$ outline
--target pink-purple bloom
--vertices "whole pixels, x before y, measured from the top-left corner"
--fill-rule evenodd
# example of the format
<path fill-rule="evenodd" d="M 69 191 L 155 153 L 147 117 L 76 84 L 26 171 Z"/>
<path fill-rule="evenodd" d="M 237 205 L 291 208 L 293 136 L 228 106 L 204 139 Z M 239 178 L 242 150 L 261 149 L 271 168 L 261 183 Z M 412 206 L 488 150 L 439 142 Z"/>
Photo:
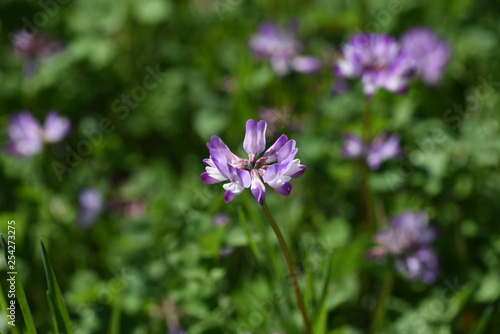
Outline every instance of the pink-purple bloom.
<path fill-rule="evenodd" d="M 374 170 L 378 169 L 384 161 L 395 159 L 402 155 L 399 136 L 394 134 L 390 136 L 384 133 L 376 138 L 369 144 L 364 143 L 361 137 L 354 134 L 349 134 L 345 135 L 345 142 L 343 150 L 343 154 L 345 158 L 352 159 L 364 158 L 371 169 Z"/>
<path fill-rule="evenodd" d="M 425 27 L 417 27 L 406 32 L 403 36 L 401 41 L 402 47 L 412 62 L 416 70 L 416 74 L 426 83 L 430 85 L 435 85 L 439 82 L 451 56 L 451 49 L 447 42 L 442 40 L 431 30 Z"/>
<path fill-rule="evenodd" d="M 414 212 L 408 211 L 392 218 L 390 226 L 380 231 L 373 239 L 377 245 L 369 252 L 369 256 L 374 260 L 378 260 L 390 257 L 396 261 L 396 269 L 411 280 L 420 280 L 427 284 L 432 284 L 436 280 L 439 273 L 439 266 L 437 256 L 431 246 L 437 237 L 437 233 L 435 229 L 428 226 L 428 216 L 426 212 Z"/>
<path fill-rule="evenodd" d="M 71 126 L 69 119 L 61 116 L 55 111 L 50 111 L 43 126 L 34 117 L 29 111 L 24 111 L 12 116 L 8 129 L 8 134 L 11 140 L 7 147 L 9 153 L 23 157 L 29 157 L 38 153 L 42 150 L 44 143 L 56 143 L 60 141 L 69 133 Z"/>
<path fill-rule="evenodd" d="M 300 160 L 295 158 L 298 151 L 295 140 L 288 140 L 287 135 L 281 135 L 273 145 L 266 150 L 266 134 L 267 122 L 261 121 L 248 120 L 246 124 L 246 133 L 243 144 L 244 149 L 248 155 L 248 159 L 241 158 L 232 153 L 226 144 L 217 136 L 212 136 L 207 146 L 210 152 L 210 157 L 204 160 L 206 171 L 200 175 L 204 183 L 211 184 L 227 181 L 223 186 L 226 191 L 224 196 L 226 203 L 231 201 L 246 188 L 250 188 L 252 193 L 260 204 L 264 203 L 266 193 L 265 182 L 282 195 L 287 196 L 291 193 L 292 186 L 289 180 L 300 176 L 306 171 L 306 166 L 300 164 Z"/>
<path fill-rule="evenodd" d="M 79 206 L 78 223 L 81 228 L 89 228 L 96 222 L 100 215 L 103 209 L 104 205 L 104 200 L 102 194 L 98 189 L 90 187 L 85 189 L 80 193 L 79 198 Z"/>
<path fill-rule="evenodd" d="M 275 73 L 281 76 L 286 74 L 293 70 L 302 73 L 312 73 L 319 70 L 321 66 L 320 60 L 317 57 L 301 55 L 303 48 L 302 44 L 297 37 L 297 26 L 294 22 L 288 25 L 287 29 L 283 29 L 275 23 L 268 22 L 261 24 L 257 34 L 251 37 L 250 43 L 250 47 L 254 54 L 260 58 L 269 60 Z"/>
<path fill-rule="evenodd" d="M 63 49 L 63 44 L 58 41 L 51 40 L 47 36 L 30 33 L 24 30 L 22 30 L 13 34 L 12 40 L 14 52 L 21 57 L 27 59 L 24 68 L 24 73 L 29 76 L 35 74 L 37 70 L 37 62 L 40 58 L 49 57 L 59 52 Z"/>
<path fill-rule="evenodd" d="M 214 216 L 214 222 L 215 226 L 220 227 L 227 225 L 231 222 L 230 216 L 226 213 L 224 212 L 220 212 Z"/>
<path fill-rule="evenodd" d="M 402 49 L 400 45 L 393 37 L 383 34 L 366 34 L 362 33 L 356 35 L 347 43 L 341 46 L 341 57 L 336 63 L 334 69 L 336 75 L 342 78 L 361 78 L 364 88 L 365 93 L 370 99 L 380 88 L 384 88 L 389 91 L 399 93 L 406 93 L 409 82 L 413 77 L 415 71 L 407 53 Z"/>

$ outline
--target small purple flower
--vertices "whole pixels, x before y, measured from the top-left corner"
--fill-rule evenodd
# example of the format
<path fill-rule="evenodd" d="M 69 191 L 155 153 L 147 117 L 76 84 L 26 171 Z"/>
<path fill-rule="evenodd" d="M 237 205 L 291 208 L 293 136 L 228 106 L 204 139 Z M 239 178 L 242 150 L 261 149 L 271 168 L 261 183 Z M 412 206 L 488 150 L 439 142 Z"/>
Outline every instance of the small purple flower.
<path fill-rule="evenodd" d="M 39 153 L 43 147 L 43 143 L 42 139 L 43 135 L 43 130 L 39 123 L 29 111 L 23 111 L 18 114 L 12 116 L 8 128 L 8 134 L 11 140 L 7 147 L 9 153 L 23 157 L 28 157 Z"/>
<path fill-rule="evenodd" d="M 22 30 L 13 34 L 12 40 L 14 52 L 21 57 L 26 59 L 24 70 L 25 75 L 29 76 L 35 74 L 37 70 L 37 60 L 45 57 L 49 57 L 59 52 L 63 49 L 63 44 L 57 41 L 53 41 L 42 35 L 41 36 Z"/>
<path fill-rule="evenodd" d="M 341 47 L 342 57 L 336 62 L 334 70 L 337 76 L 344 78 L 354 78 L 361 77 L 365 94 L 370 98 L 375 94 L 378 89 L 384 88 L 392 92 L 401 93 L 405 93 L 410 80 L 412 79 L 414 72 L 410 59 L 401 48 L 399 44 L 393 37 L 383 34 L 356 34 L 349 42 Z"/>
<path fill-rule="evenodd" d="M 379 168 L 382 162 L 394 159 L 398 157 L 402 154 L 402 150 L 400 146 L 400 140 L 399 136 L 395 135 L 387 136 L 386 134 L 382 134 L 372 141 L 372 143 L 367 155 L 367 162 L 369 166 L 373 171 Z"/>
<path fill-rule="evenodd" d="M 7 147 L 7 151 L 12 154 L 22 157 L 29 157 L 39 153 L 42 149 L 44 143 L 56 143 L 63 139 L 69 132 L 71 128 L 70 121 L 66 118 L 60 116 L 56 111 L 51 111 L 47 117 L 43 128 L 40 124 L 29 111 L 24 111 L 12 116 L 8 129 L 8 134 L 11 141 Z"/>
<path fill-rule="evenodd" d="M 451 48 L 446 42 L 438 38 L 433 31 L 425 27 L 419 27 L 410 30 L 405 33 L 402 38 L 402 48 L 408 55 L 416 69 L 416 74 L 426 83 L 430 85 L 435 85 L 439 82 L 451 56 Z"/>
<path fill-rule="evenodd" d="M 390 136 L 383 134 L 374 139 L 370 145 L 365 144 L 361 138 L 354 134 L 348 134 L 344 136 L 345 142 L 343 152 L 344 157 L 350 159 L 365 158 L 369 167 L 373 170 L 377 170 L 384 161 L 391 160 L 401 156 L 402 152 L 400 145 L 400 137 L 394 134 Z"/>
<path fill-rule="evenodd" d="M 241 158 L 232 153 L 223 141 L 218 136 L 212 136 L 207 146 L 210 152 L 210 157 L 204 160 L 206 171 L 200 175 L 204 183 L 211 184 L 226 181 L 230 181 L 222 186 L 226 190 L 225 197 L 226 204 L 231 201 L 246 188 L 250 188 L 252 193 L 260 204 L 264 203 L 266 191 L 264 182 L 271 186 L 281 194 L 287 196 L 291 193 L 292 186 L 289 180 L 299 177 L 305 172 L 306 166 L 300 164 L 300 160 L 294 158 L 298 150 L 294 140 L 288 140 L 287 135 L 281 135 L 274 144 L 265 151 L 266 145 L 266 140 L 265 136 L 267 123 L 263 121 L 248 120 L 246 124 L 246 134 L 244 139 L 243 148 L 250 155 L 248 159 Z M 258 157 L 262 153 L 262 157 Z"/>
<path fill-rule="evenodd" d="M 78 223 L 81 228 L 88 228 L 92 226 L 96 221 L 99 217 L 103 209 L 104 204 L 104 200 L 102 194 L 98 189 L 94 188 L 86 188 L 80 193 L 79 198 L 79 206 Z"/>
<path fill-rule="evenodd" d="M 428 227 L 428 215 L 424 212 L 405 212 L 397 216 L 393 217 L 389 227 L 382 230 L 373 238 L 377 245 L 369 253 L 369 257 L 375 260 L 390 257 L 396 260 L 396 269 L 411 280 L 421 280 L 429 285 L 434 282 L 438 275 L 439 269 L 437 257 L 431 246 L 437 236 L 436 229 Z"/>
<path fill-rule="evenodd" d="M 223 212 L 219 213 L 214 216 L 214 222 L 215 226 L 219 227 L 227 225 L 231 222 L 231 220 L 228 214 Z"/>
<path fill-rule="evenodd" d="M 317 57 L 299 55 L 302 51 L 303 47 L 301 43 L 297 38 L 297 24 L 290 24 L 287 30 L 281 29 L 277 24 L 266 22 L 261 25 L 257 34 L 253 35 L 250 41 L 250 47 L 254 54 L 263 59 L 269 59 L 275 73 L 281 76 L 287 74 L 292 69 L 301 73 L 312 73 L 318 71 L 322 65 L 320 61 Z"/>

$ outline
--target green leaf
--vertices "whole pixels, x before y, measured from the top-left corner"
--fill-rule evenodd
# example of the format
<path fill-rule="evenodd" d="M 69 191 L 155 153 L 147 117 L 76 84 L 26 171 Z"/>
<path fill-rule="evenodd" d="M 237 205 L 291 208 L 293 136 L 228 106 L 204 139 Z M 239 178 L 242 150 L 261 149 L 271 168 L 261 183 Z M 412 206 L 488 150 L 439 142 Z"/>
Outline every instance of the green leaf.
<path fill-rule="evenodd" d="M 472 330 L 471 334 L 482 334 L 486 328 L 487 325 L 492 316 L 494 307 L 490 305 L 484 310 L 482 315 L 474 329 Z"/>
<path fill-rule="evenodd" d="M 257 246 L 255 242 L 251 231 L 247 222 L 246 216 L 241 208 L 238 208 L 238 213 L 240 222 L 247 236 L 250 247 L 253 253 L 259 264 L 262 264 L 262 257 Z"/>
<path fill-rule="evenodd" d="M 22 313 L 27 330 L 27 334 L 37 334 L 36 329 L 33 318 L 31 312 L 22 283 L 20 276 L 16 273 L 16 296 Z M 1 240 L 4 251 L 4 255 L 7 263 L 8 261 L 8 252 L 7 254 L 8 247 L 7 243 L 2 234 L 1 236 Z M 6 307 L 6 303 L 2 295 L 2 300 L 1 305 Z"/>
<path fill-rule="evenodd" d="M 203 235 L 200 241 L 200 245 L 205 252 L 214 257 L 219 256 L 222 240 L 225 234 L 226 227 L 222 225 L 222 227 L 214 229 L 214 230 L 207 233 L 208 234 Z"/>
<path fill-rule="evenodd" d="M 55 317 L 56 322 L 61 328 L 65 328 L 67 333 L 74 333 L 73 327 L 65 304 L 64 299 L 59 286 L 54 272 L 52 267 L 45 247 L 42 241 L 40 240 L 41 247 L 42 253 L 42 258 L 48 287 L 49 305 L 50 307 L 52 302 L 53 317 Z"/>

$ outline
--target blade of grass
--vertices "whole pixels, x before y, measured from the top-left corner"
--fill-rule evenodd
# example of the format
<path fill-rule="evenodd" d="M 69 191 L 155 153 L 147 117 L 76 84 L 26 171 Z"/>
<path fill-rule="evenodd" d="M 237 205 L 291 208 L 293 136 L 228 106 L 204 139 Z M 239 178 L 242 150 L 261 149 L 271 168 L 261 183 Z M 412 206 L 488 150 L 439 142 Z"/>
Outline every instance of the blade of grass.
<path fill-rule="evenodd" d="M 54 272 L 49 259 L 48 254 L 42 240 L 40 240 L 41 247 L 42 253 L 42 258 L 46 276 L 49 291 L 52 298 L 53 305 L 57 321 L 62 321 L 63 326 L 66 330 L 66 332 L 70 334 L 74 333 L 73 327 L 59 286 Z"/>
<path fill-rule="evenodd" d="M 49 290 L 46 291 L 46 292 L 49 308 L 51 315 L 51 319 L 53 327 L 55 334 L 59 334 L 60 333 L 57 319 L 56 314 L 55 308 L 53 304 L 53 298 Z"/>
<path fill-rule="evenodd" d="M 484 333 L 488 323 L 492 316 L 494 307 L 491 305 L 484 310 L 482 315 L 474 329 L 472 330 L 471 334 L 480 334 Z"/>
<path fill-rule="evenodd" d="M 28 302 L 26 296 L 24 288 L 22 284 L 22 281 L 19 274 L 17 272 L 15 281 L 16 287 L 16 297 L 24 319 L 28 334 L 36 334 L 36 328 L 34 322 Z M 8 263 L 8 246 L 6 241 L 3 235 L 1 235 L 1 240 L 4 251 L 4 255 L 7 263 Z M 7 302 L 4 299 L 2 304 Z"/>
<path fill-rule="evenodd" d="M 333 262 L 333 252 L 329 254 L 328 263 L 326 274 L 323 282 L 323 286 L 319 303 L 314 311 L 313 315 L 314 333 L 321 334 L 326 333 L 327 313 L 328 314 L 327 306 L 326 302 L 328 293 L 328 286 L 330 282 Z"/>

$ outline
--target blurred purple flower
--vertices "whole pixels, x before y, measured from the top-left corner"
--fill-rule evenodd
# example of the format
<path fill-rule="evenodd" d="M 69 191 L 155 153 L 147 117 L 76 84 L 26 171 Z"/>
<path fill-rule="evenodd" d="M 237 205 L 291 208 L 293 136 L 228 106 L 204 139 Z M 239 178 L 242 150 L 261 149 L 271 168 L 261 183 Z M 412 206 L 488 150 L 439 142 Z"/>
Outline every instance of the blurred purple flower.
<path fill-rule="evenodd" d="M 39 123 L 29 111 L 24 111 L 12 116 L 8 128 L 8 134 L 11 141 L 7 147 L 7 151 L 12 154 L 24 157 L 28 157 L 39 153 L 43 147 L 43 129 Z"/>
<path fill-rule="evenodd" d="M 228 256 L 234 252 L 234 248 L 232 247 L 223 247 L 220 251 L 220 255 L 223 259 L 224 258 Z"/>
<path fill-rule="evenodd" d="M 399 136 L 395 135 L 387 136 L 386 134 L 382 134 L 373 140 L 370 148 L 367 155 L 367 162 L 369 166 L 373 171 L 379 168 L 382 162 L 394 159 L 398 157 L 402 154 L 402 150 L 400 146 L 400 140 Z"/>
<path fill-rule="evenodd" d="M 406 32 L 402 38 L 402 48 L 409 56 L 416 70 L 417 75 L 421 77 L 424 82 L 430 85 L 436 85 L 440 80 L 450 58 L 451 54 L 451 49 L 448 43 L 438 38 L 433 31 L 425 27 L 417 27 Z"/>
<path fill-rule="evenodd" d="M 88 228 L 94 225 L 94 224 L 99 217 L 103 209 L 104 205 L 104 201 L 103 197 L 101 193 L 98 189 L 94 188 L 86 188 L 80 193 L 79 198 L 79 206 L 78 223 L 79 227 L 84 228 Z"/>
<path fill-rule="evenodd" d="M 354 78 L 361 77 L 365 94 L 370 98 L 375 94 L 378 89 L 384 88 L 392 92 L 401 93 L 405 93 L 410 80 L 413 77 L 414 71 L 412 64 L 408 56 L 393 37 L 383 34 L 357 34 L 346 44 L 341 47 L 341 57 L 335 64 L 334 71 L 337 76 L 344 78 Z"/>
<path fill-rule="evenodd" d="M 214 216 L 214 224 L 219 227 L 229 224 L 231 221 L 231 220 L 228 214 L 223 212 L 219 213 Z"/>
<path fill-rule="evenodd" d="M 12 117 L 8 127 L 8 134 L 11 141 L 6 148 L 9 153 L 23 157 L 29 157 L 39 153 L 42 149 L 44 143 L 55 143 L 60 141 L 69 133 L 71 126 L 69 119 L 62 117 L 55 111 L 51 111 L 47 117 L 43 128 L 40 124 L 29 111 L 23 111 L 13 116 Z"/>
<path fill-rule="evenodd" d="M 28 76 L 34 75 L 37 71 L 37 63 L 38 59 L 51 56 L 61 51 L 64 47 L 62 43 L 58 41 L 50 40 L 47 36 L 41 35 L 37 35 L 33 33 L 28 33 L 24 29 L 13 34 L 12 40 L 14 52 L 21 57 L 27 59 L 24 68 L 24 74 Z"/>
<path fill-rule="evenodd" d="M 276 23 L 266 22 L 261 25 L 257 34 L 253 35 L 250 40 L 250 47 L 254 54 L 263 59 L 269 59 L 275 73 L 281 76 L 289 73 L 292 69 L 301 73 L 312 73 L 319 70 L 321 66 L 320 60 L 316 57 L 299 55 L 302 51 L 303 47 L 301 43 L 297 38 L 297 26 L 295 23 L 289 24 L 288 29 L 282 29 Z"/>
<path fill-rule="evenodd" d="M 361 138 L 354 134 L 348 134 L 344 136 L 345 141 L 343 151 L 344 158 L 350 159 L 365 158 L 369 167 L 373 170 L 377 170 L 384 161 L 391 160 L 399 157 L 402 153 L 399 136 L 394 134 L 390 136 L 383 134 L 374 139 L 370 145 L 365 144 Z"/>
<path fill-rule="evenodd" d="M 437 236 L 436 229 L 428 227 L 428 216 L 426 212 L 414 212 L 408 211 L 392 218 L 389 227 L 380 231 L 374 238 L 377 245 L 368 254 L 370 258 L 377 260 L 385 258 L 390 256 L 396 260 L 396 267 L 400 272 L 411 280 L 421 280 L 427 284 L 432 284 L 437 278 L 439 270 L 437 257 L 431 246 Z"/>
<path fill-rule="evenodd" d="M 246 188 L 250 188 L 252 193 L 260 204 L 264 203 L 266 191 L 263 181 L 285 196 L 290 194 L 292 187 L 290 180 L 299 177 L 305 172 L 306 166 L 300 164 L 300 160 L 294 158 L 298 151 L 295 140 L 288 140 L 287 135 L 281 135 L 274 144 L 265 151 L 266 145 L 266 140 L 265 136 L 267 123 L 261 120 L 257 123 L 253 120 L 248 120 L 246 124 L 246 133 L 243 144 L 243 148 L 249 155 L 248 159 L 241 158 L 232 153 L 225 143 L 217 136 L 212 136 L 207 146 L 210 152 L 210 157 L 203 160 L 207 171 L 201 174 L 202 181 L 208 184 L 212 184 L 230 180 L 222 186 L 226 190 L 225 197 L 226 204 L 231 201 Z M 258 158 L 263 151 L 262 157 Z"/>

